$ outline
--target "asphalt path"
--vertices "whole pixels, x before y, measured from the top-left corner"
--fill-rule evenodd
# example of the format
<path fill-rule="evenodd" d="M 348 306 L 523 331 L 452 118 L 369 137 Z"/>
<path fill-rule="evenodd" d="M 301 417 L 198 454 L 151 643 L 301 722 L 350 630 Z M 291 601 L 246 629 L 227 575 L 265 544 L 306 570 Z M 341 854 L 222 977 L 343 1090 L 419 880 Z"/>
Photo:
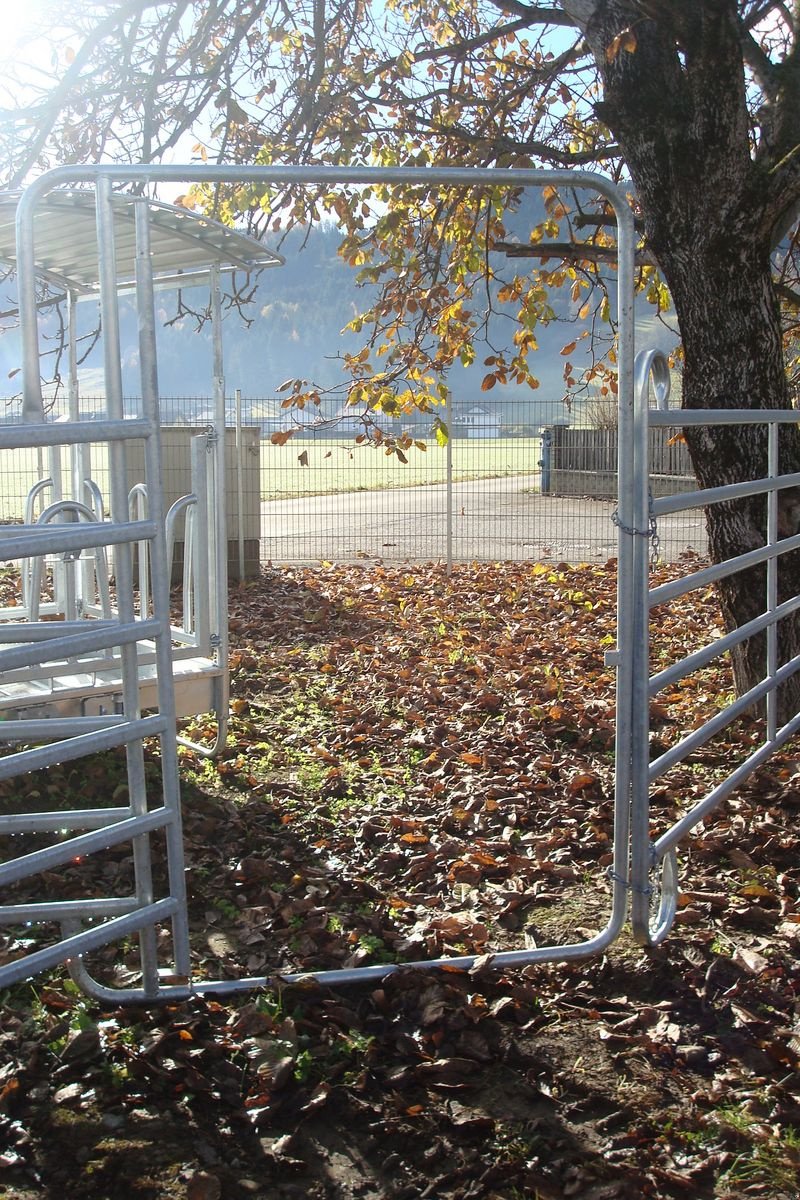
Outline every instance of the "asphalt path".
<path fill-rule="evenodd" d="M 409 488 L 366 491 L 268 501 L 261 505 L 261 561 L 348 561 L 360 559 L 425 560 L 447 559 L 447 488 L 443 483 Z M 538 474 L 472 481 L 453 484 L 452 552 L 454 561 L 505 560 L 605 561 L 617 554 L 617 530 L 611 518 L 616 506 L 612 501 L 540 495 Z M 705 522 L 700 510 L 663 517 L 659 524 L 659 556 L 667 562 L 679 558 L 686 550 L 706 554 Z"/>

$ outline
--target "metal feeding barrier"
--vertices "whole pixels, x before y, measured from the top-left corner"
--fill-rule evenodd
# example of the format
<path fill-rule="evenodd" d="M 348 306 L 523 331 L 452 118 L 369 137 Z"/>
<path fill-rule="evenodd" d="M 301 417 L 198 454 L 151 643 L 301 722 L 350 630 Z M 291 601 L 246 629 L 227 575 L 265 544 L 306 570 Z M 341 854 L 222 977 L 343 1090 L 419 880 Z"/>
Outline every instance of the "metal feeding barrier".
<path fill-rule="evenodd" d="M 83 897 L 26 900 L 0 906 L 0 918 L 17 947 L 0 966 L 0 986 L 7 986 L 63 962 L 86 993 L 107 1003 L 177 1001 L 194 994 L 224 995 L 303 977 L 281 973 L 230 980 L 192 977 L 179 792 L 177 706 L 183 633 L 169 624 L 169 524 L 161 510 L 156 342 L 150 233 L 155 216 L 148 201 L 126 198 L 135 211 L 136 289 L 142 371 L 143 417 L 125 417 L 122 402 L 114 185 L 162 183 L 353 186 L 398 185 L 497 189 L 550 187 L 587 190 L 614 208 L 618 234 L 619 493 L 616 520 L 618 532 L 616 775 L 610 909 L 603 929 L 581 942 L 497 952 L 492 959 L 498 967 L 583 959 L 613 944 L 631 912 L 635 933 L 643 941 L 664 937 L 675 909 L 674 845 L 717 799 L 713 796 L 652 846 L 648 818 L 648 775 L 647 750 L 648 633 L 647 544 L 659 515 L 674 504 L 704 504 L 708 494 L 663 498 L 648 508 L 646 461 L 649 381 L 653 372 L 663 400 L 662 361 L 651 356 L 641 364 L 639 386 L 634 388 L 633 294 L 635 233 L 631 209 L 617 185 L 589 172 L 477 169 L 153 166 L 60 167 L 36 181 L 19 200 L 17 261 L 24 350 L 24 422 L 0 428 L 0 449 L 70 447 L 78 488 L 45 508 L 47 520 L 34 520 L 35 495 L 22 525 L 4 527 L 1 550 L 4 560 L 55 563 L 56 606 L 47 622 L 30 618 L 40 568 L 29 575 L 22 614 L 3 613 L 0 671 L 33 689 L 42 672 L 86 677 L 80 713 L 32 715 L 21 704 L 0 727 L 6 745 L 26 744 L 0 759 L 0 781 L 124 745 L 127 765 L 127 802 L 113 807 L 15 812 L 0 816 L 0 830 L 10 850 L 0 870 L 0 885 L 12 886 L 40 878 L 42 893 L 53 887 L 53 868 L 124 845 L 131 846 L 133 888 L 128 894 L 96 895 L 108 886 L 99 871 Z M 76 408 L 68 422 L 44 421 L 37 322 L 37 215 L 52 197 L 80 183 L 96 209 L 107 412 L 102 421 L 82 421 Z M 90 960 L 93 950 L 138 937 L 139 976 L 118 986 L 96 979 Z M 81 447 L 102 442 L 110 448 L 112 488 L 108 518 L 81 468 Z M 381 964 L 307 973 L 333 985 L 379 979 L 400 966 Z M 214 626 L 226 704 L 224 550 L 216 575 Z M 145 443 L 146 497 L 126 484 L 126 448 L 134 438 Z M 225 547 L 223 457 L 215 455 L 217 513 L 207 523 Z M 110 657 L 120 677 L 111 707 L 97 706 L 100 679 Z M 162 779 L 155 790 L 145 771 L 144 738 L 158 738 Z M 773 499 L 763 560 L 769 564 L 800 539 L 778 542 Z M 476 956 L 464 955 L 401 965 L 470 969 Z M 135 546 L 148 584 L 150 608 L 136 605 Z M 662 862 L 658 923 L 651 928 L 652 869 Z M 774 603 L 774 568 L 768 565 L 767 630 L 784 614 Z M 790 667 L 778 667 L 772 652 L 762 694 L 769 695 Z M 776 731 L 773 716 L 763 755 L 785 740 L 800 721 Z M 105 599 L 105 557 L 114 549 L 114 605 Z M 224 421 L 224 389 L 220 352 L 215 359 L 215 395 Z M 650 418 L 684 425 L 688 415 L 659 411 Z M 777 487 L 799 482 L 771 477 L 762 486 L 773 497 Z M 727 568 L 711 568 L 693 577 L 699 586 Z M 152 670 L 146 694 L 142 687 L 142 662 Z M 90 591 L 99 597 L 96 604 L 77 604 Z M 772 415 L 736 414 L 742 419 L 772 420 Z M 188 557 L 205 553 L 202 535 Z M 181 224 L 182 239 L 190 235 L 190 223 Z"/>

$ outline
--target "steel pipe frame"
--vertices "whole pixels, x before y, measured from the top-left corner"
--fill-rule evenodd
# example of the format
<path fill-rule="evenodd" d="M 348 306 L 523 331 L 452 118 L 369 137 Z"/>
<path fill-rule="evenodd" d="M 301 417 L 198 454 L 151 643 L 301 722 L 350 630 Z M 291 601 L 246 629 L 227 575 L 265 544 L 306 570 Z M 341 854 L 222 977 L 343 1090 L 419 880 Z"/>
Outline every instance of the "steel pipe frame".
<path fill-rule="evenodd" d="M 628 461 L 634 433 L 634 362 L 633 283 L 635 236 L 632 212 L 621 189 L 607 178 L 584 171 L 547 171 L 483 168 L 405 168 L 132 166 L 104 165 L 89 168 L 78 166 L 56 168 L 33 182 L 22 196 L 17 213 L 17 255 L 25 364 L 23 418 L 46 430 L 38 365 L 34 252 L 34 213 L 39 198 L 60 185 L 93 182 L 102 199 L 100 208 L 110 208 L 110 187 L 115 183 L 188 182 L 367 186 L 373 183 L 464 187 L 560 187 L 589 190 L 604 197 L 616 212 L 618 235 L 618 270 L 620 477 L 619 516 L 622 529 L 635 527 L 637 495 Z M 633 676 L 633 660 L 619 650 L 636 636 L 642 614 L 636 610 L 634 585 L 635 541 L 622 531 L 619 539 L 617 655 L 617 751 L 614 823 L 614 859 L 611 874 L 611 909 L 605 928 L 584 942 L 496 953 L 492 960 L 497 967 L 583 959 L 606 949 L 622 931 L 628 912 L 632 784 L 630 749 L 634 709 L 642 689 Z M 117 930 L 129 931 L 142 912 L 156 912 L 158 903 L 79 935 L 66 921 L 62 946 L 74 977 L 89 994 L 109 1003 L 180 1000 L 194 993 L 225 995 L 267 985 L 271 976 L 232 980 L 190 980 L 185 926 L 186 900 L 176 880 L 170 916 L 174 924 L 183 912 L 183 931 L 173 936 L 182 942 L 175 955 L 179 983 L 162 983 L 149 964 L 144 964 L 144 987 L 110 989 L 91 978 L 80 958 L 86 947 L 114 939 Z M 334 985 L 376 980 L 402 967 L 383 965 L 312 973 L 316 979 Z M 109 273 L 103 290 L 108 313 L 103 322 L 113 347 L 107 351 L 107 371 L 116 385 L 120 368 L 113 353 L 116 316 Z M 224 478 L 224 384 L 215 344 L 215 396 L 221 445 L 217 448 L 218 478 Z M 428 970 L 444 966 L 467 970 L 474 965 L 477 956 L 467 955 L 403 964 Z M 166 827 L 173 832 L 168 860 L 182 863 L 182 849 L 176 843 L 179 827 L 177 819 Z M 30 961 L 50 965 L 59 960 L 50 952 L 41 952 Z M 227 539 L 224 519 L 217 520 L 217 538 Z M 116 408 L 122 391 L 113 387 Z M 304 975 L 281 975 L 282 979 L 308 978 Z M 176 759 L 172 756 L 170 770 L 176 772 Z M 169 739 L 169 731 L 162 738 L 162 748 Z"/>
<path fill-rule="evenodd" d="M 678 878 L 676 852 L 680 842 L 730 794 L 800 730 L 800 714 L 777 728 L 777 689 L 800 669 L 800 655 L 777 667 L 777 623 L 800 608 L 800 594 L 777 604 L 777 561 L 782 555 L 800 548 L 800 535 L 778 539 L 778 491 L 800 484 L 800 473 L 778 475 L 778 427 L 798 422 L 795 410 L 666 410 L 666 396 L 657 394 L 658 409 L 648 407 L 651 372 L 663 381 L 665 365 L 659 352 L 649 354 L 647 366 L 637 371 L 636 409 L 633 462 L 638 528 L 649 533 L 651 517 L 760 493 L 767 495 L 766 545 L 757 549 L 650 590 L 645 539 L 636 548 L 636 609 L 641 615 L 637 638 L 628 650 L 637 687 L 645 686 L 642 709 L 632 728 L 631 748 L 633 783 L 631 846 L 631 922 L 635 940 L 646 945 L 658 945 L 669 933 L 677 911 Z M 759 480 L 655 499 L 648 494 L 647 435 L 650 427 L 679 427 L 713 425 L 766 425 L 768 429 L 768 474 Z M 760 616 L 651 677 L 649 671 L 649 614 L 651 609 L 742 570 L 766 562 L 765 611 Z M 767 657 L 765 679 L 650 763 L 648 700 L 670 684 L 682 678 L 759 632 L 767 632 Z M 653 843 L 650 839 L 649 785 L 696 750 L 760 700 L 766 702 L 766 736 L 763 743 Z M 659 903 L 654 920 L 651 909 L 654 895 Z"/>

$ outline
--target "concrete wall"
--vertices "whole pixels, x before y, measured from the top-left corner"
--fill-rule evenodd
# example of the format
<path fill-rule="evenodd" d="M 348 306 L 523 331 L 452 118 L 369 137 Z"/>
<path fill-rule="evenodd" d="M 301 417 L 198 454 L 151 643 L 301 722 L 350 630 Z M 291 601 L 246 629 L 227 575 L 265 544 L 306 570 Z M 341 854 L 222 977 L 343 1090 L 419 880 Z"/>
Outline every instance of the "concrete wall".
<path fill-rule="evenodd" d="M 236 431 L 232 428 L 226 429 L 226 520 L 228 540 L 228 570 L 230 579 L 239 579 L 239 538 L 240 520 L 244 533 L 244 578 L 256 577 L 259 572 L 260 527 L 260 430 L 255 425 L 242 428 L 242 514 L 238 513 L 238 497 Z M 205 432 L 205 427 L 167 426 L 161 430 L 162 463 L 165 497 L 165 512 L 175 500 L 192 492 L 190 457 L 192 437 Z M 129 455 L 129 488 L 144 477 L 143 452 L 140 443 L 131 443 Z M 173 579 L 180 579 L 180 565 L 183 559 L 182 521 L 175 550 L 176 566 L 173 571 Z"/>

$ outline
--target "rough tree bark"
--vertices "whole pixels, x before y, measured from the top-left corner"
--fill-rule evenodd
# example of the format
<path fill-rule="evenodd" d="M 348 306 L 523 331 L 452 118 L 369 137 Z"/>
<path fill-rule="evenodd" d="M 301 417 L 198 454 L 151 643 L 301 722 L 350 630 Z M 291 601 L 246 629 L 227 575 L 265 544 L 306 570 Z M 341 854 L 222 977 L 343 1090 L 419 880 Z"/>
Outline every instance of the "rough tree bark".
<path fill-rule="evenodd" d="M 676 309 L 685 357 L 683 403 L 686 408 L 789 408 L 778 305 L 769 265 L 774 229 L 796 198 L 789 186 L 778 189 L 775 167 L 781 160 L 765 146 L 753 153 L 746 101 L 740 21 L 736 0 L 675 0 L 669 5 L 633 4 L 619 0 L 565 4 L 580 19 L 604 79 L 605 91 L 599 114 L 618 139 L 640 200 L 649 244 L 669 286 Z M 706 427 L 684 431 L 700 486 L 713 488 L 766 474 L 766 436 L 760 427 Z M 766 543 L 766 503 L 761 498 L 709 506 L 706 515 L 711 557 L 717 562 Z M 729 630 L 759 615 L 765 608 L 764 570 L 754 569 L 723 580 L 717 590 Z M 740 694 L 764 676 L 765 647 L 763 636 L 742 645 L 733 655 L 735 684 Z M 779 652 L 782 663 L 800 653 L 800 618 L 784 619 L 779 629 Z M 781 432 L 780 468 L 784 472 L 800 470 L 800 449 L 794 426 Z M 797 554 L 782 558 L 779 576 L 780 600 L 797 592 Z M 800 709 L 800 676 L 795 676 L 778 698 L 783 720 Z M 633 29 L 636 49 L 608 50 L 624 29 Z M 786 516 L 781 532 L 790 532 Z"/>

